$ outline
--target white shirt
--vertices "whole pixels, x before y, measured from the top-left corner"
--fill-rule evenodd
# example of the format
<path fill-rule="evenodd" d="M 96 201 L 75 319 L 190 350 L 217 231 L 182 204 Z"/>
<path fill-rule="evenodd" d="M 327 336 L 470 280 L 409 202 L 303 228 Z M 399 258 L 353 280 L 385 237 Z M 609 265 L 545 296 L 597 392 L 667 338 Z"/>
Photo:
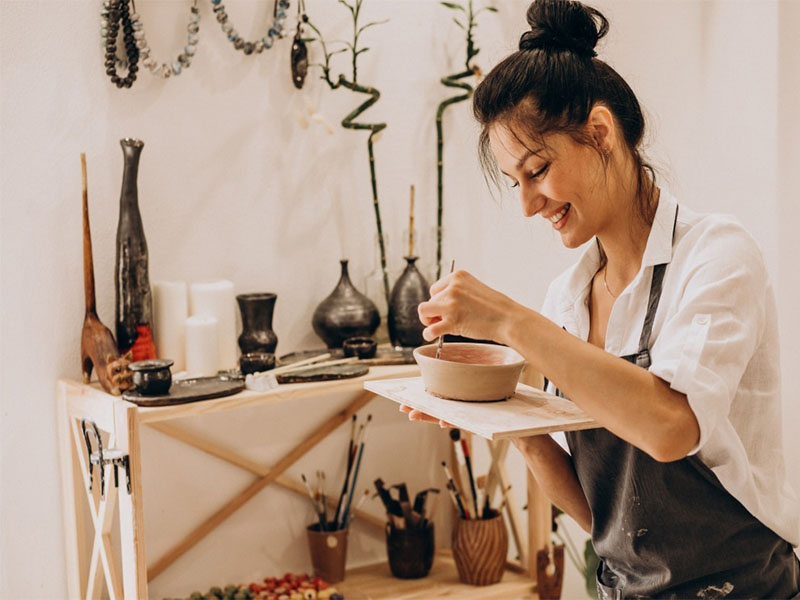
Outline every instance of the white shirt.
<path fill-rule="evenodd" d="M 686 395 L 699 424 L 701 438 L 692 452 L 715 473 L 720 482 L 752 515 L 794 546 L 800 545 L 800 504 L 786 477 L 782 443 L 779 344 L 775 302 L 764 261 L 755 241 L 738 222 L 729 216 L 699 214 L 681 205 L 678 213 L 674 244 L 672 237 L 676 200 L 662 190 L 660 199 L 638 274 L 614 302 L 607 326 L 605 350 L 618 356 L 636 353 L 645 316 L 654 264 L 668 263 L 650 342 L 651 372 L 670 384 L 671 388 Z M 579 261 L 550 284 L 541 313 L 583 340 L 588 340 L 589 324 L 588 300 L 592 279 L 601 265 L 597 243 L 590 243 Z M 686 498 L 689 503 L 702 503 L 701 498 Z"/>

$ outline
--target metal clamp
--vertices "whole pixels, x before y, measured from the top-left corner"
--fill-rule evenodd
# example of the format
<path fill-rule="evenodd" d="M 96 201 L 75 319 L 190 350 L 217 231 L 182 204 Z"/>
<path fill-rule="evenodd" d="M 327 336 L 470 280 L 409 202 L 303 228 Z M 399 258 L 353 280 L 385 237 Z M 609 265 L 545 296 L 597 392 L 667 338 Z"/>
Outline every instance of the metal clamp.
<path fill-rule="evenodd" d="M 123 467 L 125 471 L 127 492 L 131 494 L 131 486 L 129 460 L 129 455 L 120 450 L 111 448 L 104 450 L 101 436 L 94 421 L 87 419 L 81 419 L 81 426 L 89 458 L 88 468 L 89 472 L 89 492 L 93 486 L 93 466 L 98 465 L 100 473 L 100 481 L 101 497 L 105 498 L 105 466 L 111 464 L 114 468 L 114 484 L 118 489 L 119 481 L 118 468 Z M 97 450 L 93 451 L 90 437 L 94 437 Z"/>

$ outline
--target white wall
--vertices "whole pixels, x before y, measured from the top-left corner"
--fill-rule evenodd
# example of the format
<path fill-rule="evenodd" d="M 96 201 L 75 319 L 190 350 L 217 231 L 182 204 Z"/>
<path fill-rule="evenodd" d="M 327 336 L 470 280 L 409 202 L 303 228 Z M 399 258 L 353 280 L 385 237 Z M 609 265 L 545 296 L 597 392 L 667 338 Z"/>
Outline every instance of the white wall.
<path fill-rule="evenodd" d="M 99 2 L 0 0 L 1 131 L 2 419 L 0 426 L 0 597 L 60 598 L 66 594 L 54 403 L 55 379 L 79 376 L 79 332 L 83 313 L 79 153 L 87 152 L 99 313 L 107 324 L 113 323 L 113 259 L 122 163 L 118 140 L 129 135 L 145 140 L 139 179 L 140 203 L 149 246 L 151 280 L 229 277 L 240 291 L 277 291 L 276 325 L 280 353 L 319 344 L 309 325 L 311 310 L 335 285 L 338 256 L 348 255 L 358 284 L 376 262 L 364 134 L 338 130 L 331 137 L 318 125 L 303 131 L 292 118 L 292 108 L 304 106 L 288 75 L 288 41 L 257 58 L 235 53 L 214 22 L 208 2 L 201 2 L 200 46 L 192 68 L 176 79 L 162 83 L 144 72 L 131 90 L 118 90 L 105 79 L 99 42 Z M 611 33 L 600 53 L 628 79 L 651 117 L 650 152 L 670 188 L 695 209 L 735 213 L 760 241 L 775 281 L 782 321 L 787 433 L 800 417 L 796 368 L 800 323 L 793 302 L 800 289 L 796 266 L 798 213 L 793 176 L 798 165 L 800 78 L 797 68 L 798 4 L 789 2 L 604 2 L 597 3 L 611 21 Z M 448 11 L 432 0 L 368 0 L 364 19 L 392 18 L 389 24 L 367 31 L 359 79 L 380 88 L 383 98 L 364 116 L 390 124 L 376 147 L 378 179 L 394 271 L 400 267 L 408 185 L 415 182 L 423 254 L 431 257 L 435 208 L 435 106 L 447 93 L 437 79 L 461 66 L 463 48 Z M 541 222 L 521 220 L 515 198 L 489 199 L 474 154 L 476 131 L 465 103 L 449 110 L 446 119 L 446 255 L 521 301 L 539 305 L 548 281 L 574 259 Z M 209 585 L 308 567 L 300 531 L 310 516 L 302 499 L 267 490 L 151 585 L 153 597 L 183 593 Z M 249 480 L 237 471 L 148 431 L 144 436 L 147 549 L 150 560 Z M 444 449 L 438 430 L 407 426 L 388 403 L 372 401 L 377 426 L 363 481 L 408 479 L 413 488 L 440 477 L 430 457 Z M 186 424 L 220 440 L 240 443 L 255 460 L 272 461 L 312 424 L 341 405 L 335 398 L 322 408 L 316 403 L 236 413 Z M 174 56 L 181 49 L 188 2 L 141 0 L 137 3 L 156 57 Z M 499 16 L 484 15 L 477 33 L 484 67 L 494 64 L 516 45 L 527 1 L 502 2 Z M 303 92 L 335 123 L 363 99 L 344 91 L 331 92 L 312 76 Z M 271 9 L 253 0 L 227 0 L 228 13 L 241 32 L 256 35 Z M 307 7 L 331 39 L 347 36 L 347 12 L 332 1 L 312 0 Z M 335 474 L 339 462 L 326 456 L 343 448 L 343 431 L 301 463 L 291 474 L 323 466 Z M 350 559 L 358 563 L 381 551 L 382 541 L 362 531 Z M 791 480 L 800 489 L 800 441 L 787 435 Z M 578 597 L 583 584 L 571 575 L 563 596 Z"/>

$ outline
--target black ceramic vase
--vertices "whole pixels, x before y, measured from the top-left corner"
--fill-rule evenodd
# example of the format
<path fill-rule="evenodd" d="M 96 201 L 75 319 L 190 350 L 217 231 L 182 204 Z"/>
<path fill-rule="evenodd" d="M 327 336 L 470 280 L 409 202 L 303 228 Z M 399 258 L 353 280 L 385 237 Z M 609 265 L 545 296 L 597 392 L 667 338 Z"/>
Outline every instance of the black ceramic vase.
<path fill-rule="evenodd" d="M 241 315 L 243 329 L 238 341 L 242 354 L 254 352 L 274 353 L 278 342 L 278 338 L 272 328 L 273 314 L 277 296 L 273 293 L 252 293 L 250 294 L 241 294 L 236 296 Z"/>
<path fill-rule="evenodd" d="M 424 327 L 419 318 L 417 308 L 420 303 L 430 299 L 429 285 L 423 276 L 416 267 L 415 263 L 418 257 L 409 256 L 405 257 L 408 264 L 392 289 L 388 309 L 388 328 L 391 341 L 394 347 L 416 347 L 425 343 L 422 334 Z"/>
<path fill-rule="evenodd" d="M 372 336 L 380 322 L 380 318 L 377 307 L 370 299 L 355 288 L 350 280 L 348 272 L 348 260 L 341 260 L 341 277 L 334 291 L 317 306 L 312 319 L 312 325 L 314 330 L 330 349 L 341 347 L 345 339 L 357 336 Z"/>
<path fill-rule="evenodd" d="M 151 326 L 152 310 L 152 300 L 148 272 L 148 251 L 138 201 L 137 179 L 140 155 L 144 142 L 127 138 L 120 141 L 124 158 L 123 176 L 116 244 L 115 279 L 116 303 L 115 315 L 117 344 L 121 352 L 132 351 L 134 362 L 156 358 Z"/>

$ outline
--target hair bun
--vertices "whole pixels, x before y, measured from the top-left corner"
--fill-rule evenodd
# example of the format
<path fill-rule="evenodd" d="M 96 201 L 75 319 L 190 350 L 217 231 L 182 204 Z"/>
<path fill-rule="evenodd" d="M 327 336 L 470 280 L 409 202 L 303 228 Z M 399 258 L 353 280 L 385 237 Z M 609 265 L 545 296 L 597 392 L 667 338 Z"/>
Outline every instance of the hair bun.
<path fill-rule="evenodd" d="M 522 34 L 519 44 L 519 50 L 569 51 L 581 56 L 589 58 L 596 56 L 594 49 L 597 43 L 608 31 L 608 20 L 598 11 L 575 0 L 536 0 L 529 6 L 526 17 L 531 30 Z"/>

